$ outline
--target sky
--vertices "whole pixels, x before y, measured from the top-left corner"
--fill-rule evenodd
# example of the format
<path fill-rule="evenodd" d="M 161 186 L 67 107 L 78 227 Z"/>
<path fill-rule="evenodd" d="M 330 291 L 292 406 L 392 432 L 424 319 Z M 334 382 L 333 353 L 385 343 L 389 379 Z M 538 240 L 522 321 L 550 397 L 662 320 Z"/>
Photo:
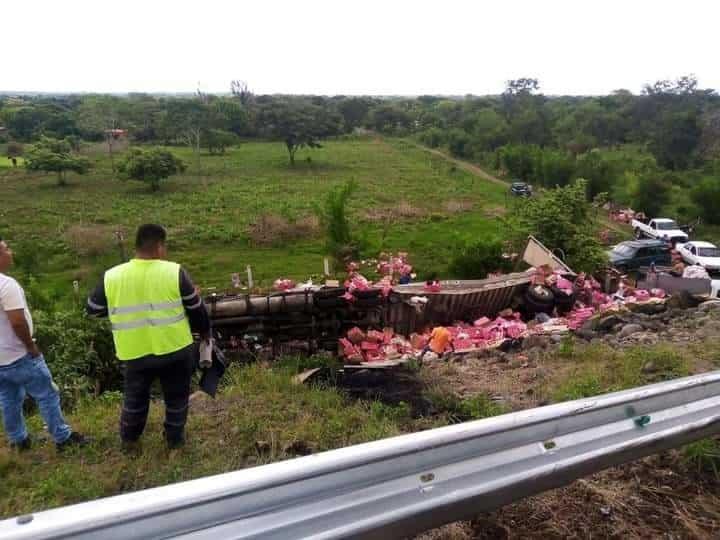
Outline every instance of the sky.
<path fill-rule="evenodd" d="M 22 0 L 3 12 L 0 36 L 5 52 L 0 78 L 0 91 L 77 92 L 194 92 L 198 87 L 205 92 L 228 92 L 231 79 L 243 79 L 255 93 L 347 95 L 498 94 L 508 80 L 523 77 L 539 78 L 543 94 L 603 95 L 623 87 L 637 93 L 645 83 L 687 74 L 696 74 L 701 87 L 720 89 L 718 24 L 720 3 L 714 0 L 462 0 L 291 0 L 119 0 L 112 2 L 93 0 Z"/>

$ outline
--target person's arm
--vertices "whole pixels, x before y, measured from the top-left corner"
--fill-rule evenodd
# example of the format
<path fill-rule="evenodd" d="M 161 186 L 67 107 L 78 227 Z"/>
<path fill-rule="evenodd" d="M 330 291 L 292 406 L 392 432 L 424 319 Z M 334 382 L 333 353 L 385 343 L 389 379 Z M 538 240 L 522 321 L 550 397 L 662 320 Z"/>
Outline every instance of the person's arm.
<path fill-rule="evenodd" d="M 181 268 L 179 277 L 180 283 L 180 291 L 184 308 L 192 330 L 200 334 L 201 338 L 205 340 L 210 338 L 210 334 L 211 326 L 209 317 L 204 303 L 189 275 L 184 268 Z"/>
<path fill-rule="evenodd" d="M 24 345 L 28 353 L 35 357 L 40 356 L 40 351 L 32 338 L 32 334 L 27 320 L 25 316 L 25 302 L 23 293 L 19 284 L 13 280 L 9 280 L 0 289 L 0 309 L 4 310 L 10 325 L 17 337 Z"/>
<path fill-rule="evenodd" d="M 24 308 L 7 310 L 5 312 L 9 322 L 14 332 L 20 341 L 25 345 L 26 349 L 34 358 L 41 354 L 36 344 L 33 340 L 29 326 L 25 317 Z"/>
<path fill-rule="evenodd" d="M 108 305 L 104 285 L 104 280 L 103 278 L 87 299 L 86 306 L 86 313 L 90 316 L 99 318 L 108 316 Z"/>

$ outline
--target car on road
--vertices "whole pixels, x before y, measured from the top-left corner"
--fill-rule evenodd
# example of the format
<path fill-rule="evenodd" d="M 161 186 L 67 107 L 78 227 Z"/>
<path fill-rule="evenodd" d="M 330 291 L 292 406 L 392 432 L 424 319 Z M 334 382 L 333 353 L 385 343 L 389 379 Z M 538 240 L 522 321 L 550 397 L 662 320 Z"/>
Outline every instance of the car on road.
<path fill-rule="evenodd" d="M 524 182 L 518 181 L 514 181 L 511 183 L 510 190 L 511 194 L 515 196 L 521 196 L 528 197 L 532 195 L 532 186 Z"/>
<path fill-rule="evenodd" d="M 693 241 L 682 244 L 678 244 L 676 248 L 679 253 L 687 264 L 703 266 L 711 275 L 716 275 L 720 274 L 720 249 L 710 242 L 700 241 Z"/>
<path fill-rule="evenodd" d="M 653 264 L 660 266 L 669 266 L 671 263 L 671 254 L 670 247 L 663 240 L 648 239 L 621 242 L 608 252 L 610 263 L 614 268 L 623 273 L 636 270 L 644 266 L 650 266 Z"/>
<path fill-rule="evenodd" d="M 674 220 L 665 218 L 655 218 L 646 223 L 637 219 L 633 219 L 631 223 L 635 234 L 635 239 L 650 238 L 660 239 L 675 243 L 684 243 L 688 241 L 688 236 L 686 232 L 682 230 Z"/>

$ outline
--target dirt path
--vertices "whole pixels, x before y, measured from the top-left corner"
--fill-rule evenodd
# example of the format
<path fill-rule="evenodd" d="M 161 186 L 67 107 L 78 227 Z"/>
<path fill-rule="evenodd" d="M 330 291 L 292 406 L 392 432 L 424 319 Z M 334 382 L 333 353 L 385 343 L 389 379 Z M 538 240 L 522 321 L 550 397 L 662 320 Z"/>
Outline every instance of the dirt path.
<path fill-rule="evenodd" d="M 440 157 L 454 164 L 462 169 L 488 181 L 501 185 L 505 187 L 509 187 L 508 183 L 495 176 L 492 175 L 480 167 L 469 162 L 454 158 L 442 151 L 430 148 L 410 140 L 407 140 L 408 143 L 427 152 Z"/>
<path fill-rule="evenodd" d="M 483 179 L 505 187 L 510 186 L 507 182 L 489 173 L 477 165 L 455 158 L 444 152 L 437 149 L 433 149 L 408 139 L 407 142 L 420 149 L 442 158 L 468 172 Z M 619 234 L 623 238 L 631 234 L 628 228 L 614 222 L 606 215 L 599 214 L 598 217 L 603 226 Z"/>

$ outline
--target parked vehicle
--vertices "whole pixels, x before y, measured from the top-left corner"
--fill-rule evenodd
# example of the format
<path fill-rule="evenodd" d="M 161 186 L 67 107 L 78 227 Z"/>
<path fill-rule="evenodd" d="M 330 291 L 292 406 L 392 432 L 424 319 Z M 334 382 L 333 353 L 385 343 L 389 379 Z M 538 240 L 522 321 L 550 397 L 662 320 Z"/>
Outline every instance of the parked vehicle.
<path fill-rule="evenodd" d="M 528 197 L 532 195 L 532 186 L 524 182 L 518 181 L 513 181 L 510 188 L 511 194 L 515 196 L 521 196 Z"/>
<path fill-rule="evenodd" d="M 698 265 L 702 266 L 711 274 L 720 274 L 720 249 L 710 242 L 700 241 L 693 241 L 683 244 L 678 244 L 676 248 L 686 263 L 693 265 Z"/>
<path fill-rule="evenodd" d="M 611 250 L 608 253 L 610 264 L 619 271 L 623 273 L 636 270 L 643 266 L 649 266 L 653 264 L 660 266 L 671 265 L 671 259 L 670 247 L 663 240 L 647 239 L 642 240 L 635 240 L 623 242 L 617 245 Z"/>
<path fill-rule="evenodd" d="M 631 223 L 635 234 L 635 239 L 650 238 L 658 239 L 675 243 L 684 243 L 688 241 L 688 236 L 678 225 L 674 220 L 665 218 L 655 218 L 646 223 L 637 219 L 633 219 Z"/>

